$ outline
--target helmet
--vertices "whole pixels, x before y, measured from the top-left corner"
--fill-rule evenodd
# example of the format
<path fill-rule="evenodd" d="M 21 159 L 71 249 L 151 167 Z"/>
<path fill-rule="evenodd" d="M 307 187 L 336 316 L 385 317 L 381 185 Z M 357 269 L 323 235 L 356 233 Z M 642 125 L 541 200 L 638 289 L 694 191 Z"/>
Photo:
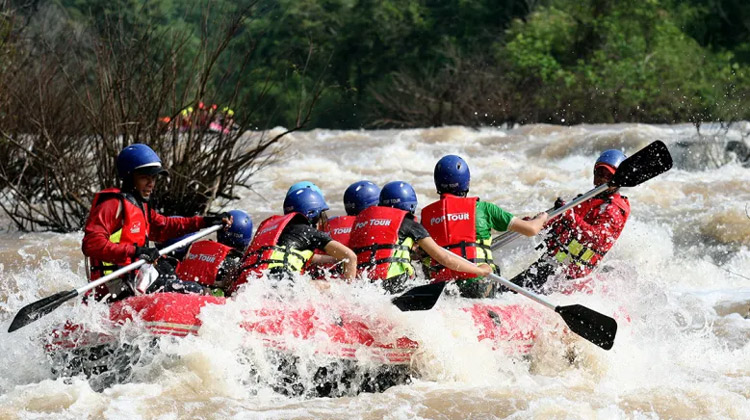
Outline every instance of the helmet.
<path fill-rule="evenodd" d="M 242 251 L 248 246 L 252 239 L 253 225 L 251 217 L 245 212 L 241 210 L 233 210 L 228 213 L 233 217 L 232 225 L 226 230 L 218 230 L 217 237 L 218 242 Z"/>
<path fill-rule="evenodd" d="M 406 182 L 400 181 L 393 181 L 385 185 L 381 191 L 379 199 L 379 204 L 382 206 L 392 207 L 407 211 L 412 213 L 416 211 L 417 205 L 417 196 L 412 186 Z"/>
<path fill-rule="evenodd" d="M 610 149 L 603 151 L 595 163 L 595 168 L 599 166 L 606 166 L 610 168 L 614 172 L 618 168 L 622 161 L 626 160 L 626 156 L 621 151 L 614 149 Z"/>
<path fill-rule="evenodd" d="M 460 157 L 456 155 L 448 155 L 441 158 L 436 165 L 434 171 L 434 180 L 437 191 L 440 194 L 447 193 L 457 195 L 465 194 L 469 190 L 470 180 L 470 171 L 467 163 Z"/>
<path fill-rule="evenodd" d="M 364 180 L 351 184 L 346 190 L 344 194 L 343 199 L 347 215 L 356 215 L 366 208 L 378 204 L 380 193 L 380 188 L 375 184 L 373 182 Z"/>
<path fill-rule="evenodd" d="M 294 212 L 302 213 L 310 222 L 315 222 L 322 212 L 329 209 L 322 195 L 311 188 L 302 188 L 288 194 L 284 201 L 284 214 L 288 214 Z"/>
<path fill-rule="evenodd" d="M 287 196 L 293 192 L 303 188 L 309 188 L 315 191 L 322 196 L 323 196 L 323 194 L 319 187 L 317 187 L 314 183 L 307 181 L 303 181 L 295 183 L 291 186 L 287 192 Z"/>
<path fill-rule="evenodd" d="M 119 154 L 117 158 L 117 167 L 118 177 L 123 180 L 128 178 L 135 172 L 151 175 L 161 174 L 167 172 L 162 166 L 162 162 L 158 156 L 148 145 L 137 143 L 126 147 Z"/>

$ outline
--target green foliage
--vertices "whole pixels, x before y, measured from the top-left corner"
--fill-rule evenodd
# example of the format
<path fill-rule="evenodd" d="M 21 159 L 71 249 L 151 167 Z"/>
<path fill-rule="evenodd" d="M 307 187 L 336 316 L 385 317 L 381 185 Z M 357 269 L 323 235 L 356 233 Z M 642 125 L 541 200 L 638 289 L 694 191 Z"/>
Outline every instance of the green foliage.
<path fill-rule="evenodd" d="M 734 55 L 725 51 L 710 51 L 680 29 L 680 19 L 701 14 L 681 7 L 677 16 L 665 5 L 655 1 L 632 2 L 559 0 L 532 13 L 526 21 L 516 20 L 508 31 L 510 41 L 499 47 L 499 57 L 511 63 L 511 73 L 533 88 L 529 95 L 536 105 L 535 110 L 542 120 L 567 123 L 636 121 L 653 122 L 700 121 L 708 119 L 733 119 L 743 116 L 737 112 L 745 98 L 735 96 L 746 83 L 747 67 L 734 61 Z"/>
<path fill-rule="evenodd" d="M 256 126 L 292 126 L 299 114 L 299 98 L 325 84 L 326 88 L 310 121 L 313 127 L 352 128 L 390 120 L 405 125 L 454 123 L 475 124 L 510 122 L 667 122 L 746 118 L 750 54 L 750 3 L 742 0 L 646 0 L 640 1 L 586 0 L 260 0 L 252 5 L 252 15 L 225 56 L 214 64 L 220 69 L 206 85 L 206 95 L 221 101 L 239 102 L 241 98 L 263 106 L 251 116 Z M 201 50 L 200 35 L 218 26 L 214 20 L 242 5 L 234 0 L 213 0 L 206 20 L 206 2 L 167 0 L 56 0 L 68 9 L 71 20 L 105 31 L 112 25 L 136 30 L 147 22 L 160 34 L 154 38 L 168 43 L 177 33 L 184 37 L 184 51 L 194 54 Z M 191 76 L 210 61 L 207 56 L 194 63 L 176 63 L 184 86 L 195 82 Z M 429 106 L 433 117 L 408 119 L 405 107 L 415 108 Z M 474 111 L 445 116 L 444 110 L 478 106 Z M 493 92 L 482 91 L 462 81 L 471 79 L 474 85 L 493 85 Z M 249 47 L 254 49 L 249 66 L 240 59 Z M 485 121 L 457 115 L 494 114 Z"/>

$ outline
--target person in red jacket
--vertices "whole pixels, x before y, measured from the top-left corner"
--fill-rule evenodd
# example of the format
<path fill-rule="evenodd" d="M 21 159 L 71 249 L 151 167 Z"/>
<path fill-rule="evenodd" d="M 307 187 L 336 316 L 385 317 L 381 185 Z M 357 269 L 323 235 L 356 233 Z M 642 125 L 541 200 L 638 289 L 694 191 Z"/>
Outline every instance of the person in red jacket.
<path fill-rule="evenodd" d="M 343 198 L 346 214 L 346 216 L 340 216 L 329 219 L 324 231 L 328 233 L 332 239 L 337 241 L 345 245 L 348 245 L 354 221 L 357 215 L 362 211 L 367 208 L 378 204 L 381 189 L 371 181 L 363 180 L 351 184 L 345 191 Z"/>
<path fill-rule="evenodd" d="M 567 280 L 579 279 L 590 274 L 604 256 L 612 247 L 622 232 L 630 213 L 630 205 L 628 199 L 620 194 L 617 188 L 610 188 L 604 192 L 582 203 L 555 219 L 549 225 L 549 231 L 545 239 L 546 253 L 526 270 L 510 280 L 520 286 L 544 293 L 550 288 L 544 286 L 552 277 Z M 618 150 L 611 149 L 603 152 L 597 160 L 594 167 L 594 185 L 599 186 L 610 181 L 620 163 L 627 157 Z M 559 198 L 555 204 L 558 208 L 565 204 Z"/>
<path fill-rule="evenodd" d="M 493 203 L 482 201 L 477 197 L 468 197 L 471 178 L 469 166 L 464 159 L 456 155 L 446 155 L 437 162 L 434 171 L 435 188 L 441 199 L 424 208 L 422 212 L 422 223 L 437 244 L 475 263 L 483 262 L 491 266 L 496 274 L 500 274 L 492 254 L 491 245 L 491 230 L 502 231 L 512 231 L 528 236 L 535 236 L 543 229 L 547 218 L 547 213 L 542 213 L 531 219 L 517 217 Z M 448 269 L 430 259 L 425 259 L 427 275 L 435 281 L 456 280 L 462 297 L 469 298 L 486 298 L 494 295 L 497 288 L 495 282 L 488 278 L 481 278 L 469 273 L 463 273 Z"/>
<path fill-rule="evenodd" d="M 384 185 L 379 197 L 379 205 L 366 208 L 355 219 L 349 245 L 356 254 L 358 274 L 372 281 L 378 281 L 383 289 L 392 294 L 399 293 L 406 289 L 407 282 L 415 278 L 415 271 L 412 265 L 411 253 L 418 248 L 444 266 L 455 271 L 471 273 L 476 276 L 487 276 L 493 269 L 485 263 L 475 264 L 460 258 L 439 246 L 430 236 L 429 232 L 415 220 L 415 213 L 418 203 L 416 193 L 410 184 L 400 181 L 394 181 Z"/>
<path fill-rule="evenodd" d="M 87 259 L 87 269 L 89 273 L 89 280 L 93 281 L 139 258 L 154 263 L 159 257 L 158 249 L 150 245 L 150 241 L 162 242 L 216 224 L 231 225 L 231 216 L 225 213 L 217 216 L 203 217 L 165 217 L 149 207 L 149 200 L 155 186 L 157 176 L 166 172 L 155 152 L 145 144 L 134 144 L 122 149 L 117 158 L 117 173 L 122 182 L 122 188 L 111 188 L 98 192 L 95 196 L 84 229 L 82 250 Z M 94 299 L 112 302 L 133 295 L 132 275 L 126 275 L 95 288 Z M 181 282 L 163 286 L 163 291 L 203 292 L 204 288 L 192 282 Z"/>
<path fill-rule="evenodd" d="M 343 198 L 344 205 L 346 212 L 346 216 L 340 216 L 329 218 L 320 230 L 330 235 L 331 239 L 344 245 L 348 246 L 355 218 L 362 211 L 367 208 L 378 204 L 380 192 L 380 188 L 371 181 L 364 180 L 353 183 L 345 190 Z M 316 279 L 323 279 L 327 277 L 336 278 L 341 277 L 343 267 L 339 262 L 331 264 L 315 265 L 310 266 L 309 274 Z M 320 250 L 315 250 L 316 254 L 325 254 Z"/>
<path fill-rule="evenodd" d="M 325 217 L 325 213 L 329 208 L 322 195 L 312 188 L 302 187 L 289 193 L 284 200 L 284 215 L 274 215 L 261 222 L 244 258 L 238 280 L 227 290 L 233 294 L 241 285 L 265 275 L 276 281 L 293 282 L 308 270 L 310 265 L 321 264 L 327 265 L 339 262 L 343 264 L 343 278 L 347 281 L 353 280 L 357 270 L 356 257 L 353 251 L 346 246 L 334 240 L 327 234 L 318 230 Z M 316 250 L 322 250 L 326 255 L 315 254 Z M 326 282 L 315 282 L 320 287 Z"/>
<path fill-rule="evenodd" d="M 202 240 L 193 243 L 175 269 L 175 274 L 179 279 L 193 281 L 209 288 L 213 296 L 224 296 L 229 287 L 234 283 L 239 275 L 242 260 L 246 250 L 252 239 L 253 225 L 251 217 L 245 212 L 241 210 L 232 210 L 228 212 L 232 217 L 232 226 L 228 229 L 217 232 L 217 240 Z"/>

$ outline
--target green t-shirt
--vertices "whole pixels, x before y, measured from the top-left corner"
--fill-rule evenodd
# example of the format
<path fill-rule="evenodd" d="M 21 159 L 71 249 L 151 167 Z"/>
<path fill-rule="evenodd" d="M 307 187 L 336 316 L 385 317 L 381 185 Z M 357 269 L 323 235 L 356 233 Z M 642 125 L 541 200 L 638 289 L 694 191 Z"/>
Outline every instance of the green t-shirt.
<path fill-rule="evenodd" d="M 492 203 L 481 201 L 477 201 L 476 206 L 476 234 L 478 240 L 487 239 L 491 238 L 491 229 L 501 232 L 506 231 L 514 215 L 504 210 L 498 206 Z"/>

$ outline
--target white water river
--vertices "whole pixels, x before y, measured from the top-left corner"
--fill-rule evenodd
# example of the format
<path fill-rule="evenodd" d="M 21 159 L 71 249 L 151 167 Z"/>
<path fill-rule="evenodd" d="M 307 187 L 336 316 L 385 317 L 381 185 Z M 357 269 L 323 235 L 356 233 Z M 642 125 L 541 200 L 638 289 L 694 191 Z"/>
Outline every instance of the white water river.
<path fill-rule="evenodd" d="M 724 151 L 725 140 L 743 140 L 747 123 L 698 142 L 693 126 L 614 125 L 565 127 L 537 125 L 508 129 L 439 128 L 397 131 L 316 131 L 295 133 L 284 139 L 279 162 L 257 174 L 252 189 L 240 191 L 243 199 L 230 205 L 251 213 L 257 226 L 268 215 L 280 212 L 284 194 L 291 183 L 307 179 L 322 187 L 333 214 L 343 214 L 342 192 L 352 182 L 365 178 L 382 185 L 395 179 L 410 182 L 417 190 L 421 208 L 436 199 L 432 178 L 433 166 L 442 155 L 453 153 L 465 157 L 472 171 L 472 193 L 522 217 L 549 208 L 557 196 L 569 198 L 592 188 L 591 165 L 600 151 L 616 147 L 630 154 L 658 138 L 667 143 L 675 159 L 674 169 L 637 187 L 622 191 L 631 199 L 632 215 L 621 237 L 605 260 L 614 270 L 603 277 L 608 292 L 581 296 L 549 296 L 557 303 L 580 303 L 607 314 L 624 309 L 632 321 L 621 324 L 613 350 L 607 352 L 585 342 L 574 343 L 579 356 L 572 365 L 565 356 L 568 347 L 551 331 L 544 332 L 528 358 L 510 357 L 475 339 L 476 333 L 466 315 L 441 310 L 461 303 L 444 297 L 433 311 L 403 314 L 388 304 L 387 298 L 354 286 L 335 285 L 333 295 L 356 300 L 374 316 L 388 319 L 421 344 L 416 366 L 422 377 L 377 394 L 366 393 L 339 398 L 286 397 L 272 391 L 263 378 L 273 374 L 273 367 L 237 357 L 244 342 L 236 325 L 240 309 L 258 302 L 249 292 L 230 305 L 205 311 L 200 335 L 165 345 L 163 353 L 139 371 L 138 381 L 95 392 L 84 378 L 52 379 L 40 337 L 68 317 L 95 322 L 102 309 L 67 304 L 48 316 L 12 334 L 5 333 L 14 313 L 25 305 L 50 294 L 85 284 L 80 243 L 82 234 L 22 233 L 6 230 L 0 233 L 0 419 L 82 418 L 142 419 L 288 419 L 292 418 L 363 419 L 465 418 L 630 419 L 749 418 L 750 408 L 750 220 L 745 211 L 750 202 L 750 170 Z M 523 240 L 498 255 L 504 274 L 512 277 L 537 257 L 530 240 Z M 298 292 L 312 300 L 322 298 L 319 291 L 303 285 Z M 262 379 L 254 381 L 248 373 L 253 362 Z M 520 304 L 537 305 L 521 296 L 509 296 Z"/>

